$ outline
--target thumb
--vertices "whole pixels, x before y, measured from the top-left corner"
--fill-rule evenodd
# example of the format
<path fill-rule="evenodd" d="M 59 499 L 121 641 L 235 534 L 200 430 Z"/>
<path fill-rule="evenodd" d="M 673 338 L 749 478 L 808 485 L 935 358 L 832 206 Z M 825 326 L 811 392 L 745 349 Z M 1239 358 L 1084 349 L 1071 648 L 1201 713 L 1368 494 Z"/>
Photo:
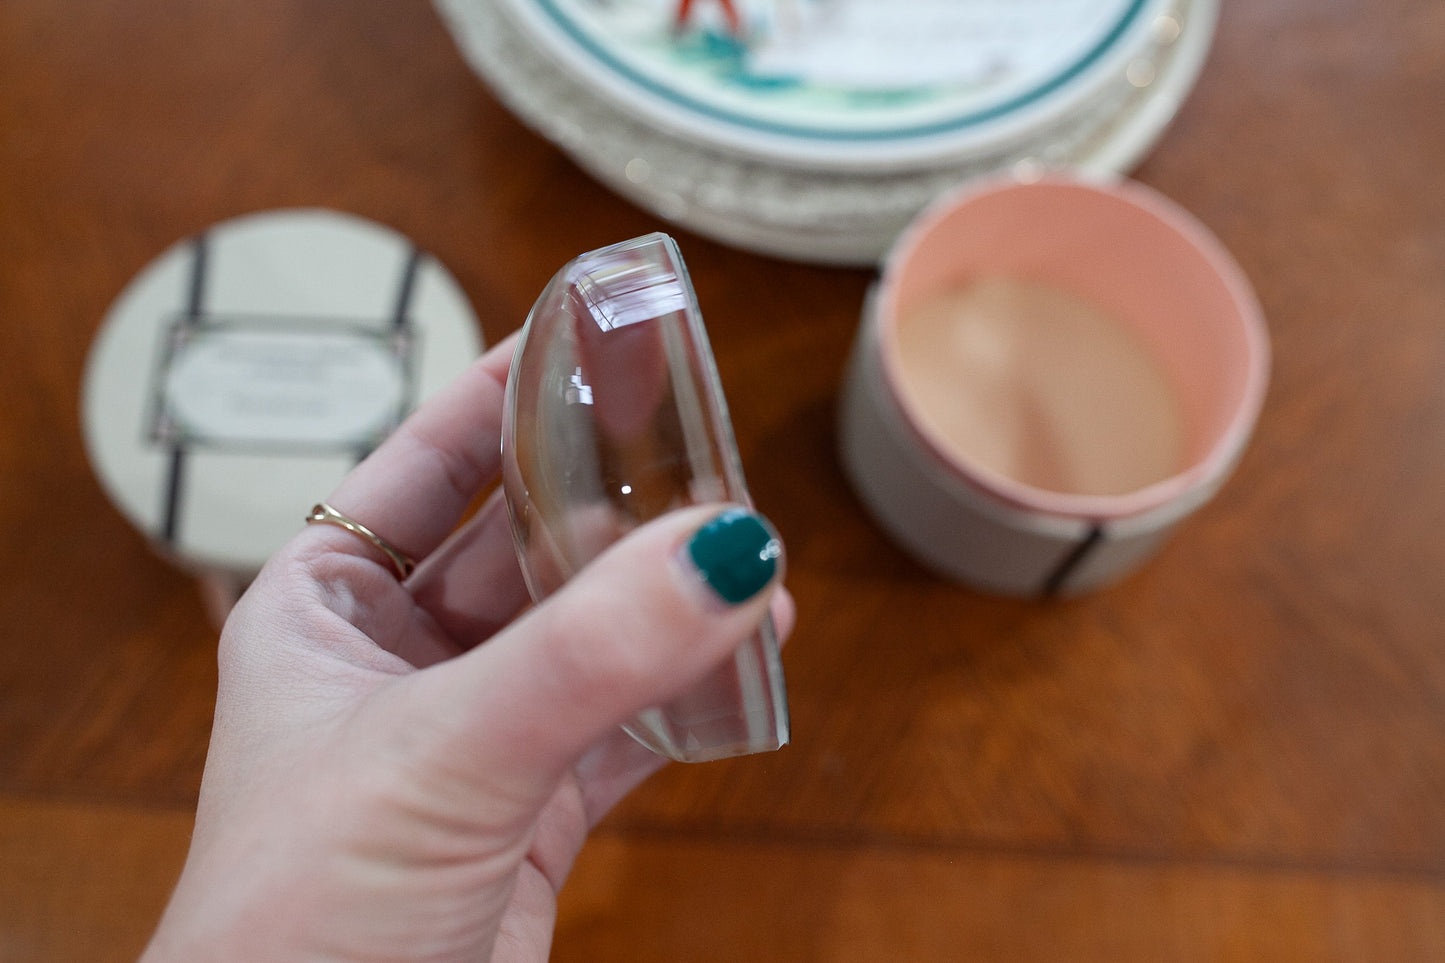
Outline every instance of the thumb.
<path fill-rule="evenodd" d="M 437 707 L 448 707 L 450 733 L 461 743 L 455 750 L 488 779 L 504 773 L 534 775 L 542 792 L 588 748 L 639 711 L 679 695 L 743 644 L 768 614 L 769 601 L 782 575 L 781 543 L 773 527 L 748 509 L 713 505 L 679 510 L 636 529 L 602 553 L 551 597 L 477 649 L 427 671 L 439 690 L 425 696 Z"/>

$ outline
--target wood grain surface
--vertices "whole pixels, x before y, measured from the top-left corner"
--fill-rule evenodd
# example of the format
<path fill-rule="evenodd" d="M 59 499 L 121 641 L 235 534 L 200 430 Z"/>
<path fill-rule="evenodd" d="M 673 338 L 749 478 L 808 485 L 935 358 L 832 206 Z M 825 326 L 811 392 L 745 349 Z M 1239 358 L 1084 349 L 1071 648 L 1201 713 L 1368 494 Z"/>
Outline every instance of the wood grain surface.
<path fill-rule="evenodd" d="M 676 229 L 707 318 L 755 499 L 784 533 L 800 622 L 786 653 L 796 742 L 776 755 L 664 771 L 623 804 L 596 834 L 563 897 L 556 960 L 1445 960 L 1445 7 L 1436 0 L 1228 0 L 1202 81 L 1136 177 L 1182 203 L 1221 236 L 1258 288 L 1276 353 L 1270 394 L 1256 436 L 1232 480 L 1137 576 L 1089 598 L 1044 604 L 993 599 L 936 580 L 885 540 L 842 479 L 834 451 L 834 401 L 869 272 L 800 266 L 731 249 Z M 328 206 L 370 217 L 407 233 L 456 273 L 492 342 L 516 328 L 549 275 L 577 252 L 668 226 L 611 194 L 509 115 L 468 69 L 429 4 L 375 0 L 5 0 L 0 5 L 0 768 L 0 960 L 127 960 L 141 947 L 183 858 L 212 715 L 215 637 L 193 581 L 158 556 L 110 504 L 85 461 L 77 402 L 88 348 L 107 307 L 131 277 L 167 245 L 220 219 L 265 207 Z"/>

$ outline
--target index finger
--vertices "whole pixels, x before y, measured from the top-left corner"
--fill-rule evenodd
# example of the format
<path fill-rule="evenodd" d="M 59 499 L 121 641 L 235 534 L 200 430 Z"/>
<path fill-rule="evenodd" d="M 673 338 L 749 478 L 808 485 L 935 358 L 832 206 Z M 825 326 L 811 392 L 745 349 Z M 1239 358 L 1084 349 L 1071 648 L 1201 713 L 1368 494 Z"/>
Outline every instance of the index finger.
<path fill-rule="evenodd" d="M 505 385 L 516 339 L 515 333 L 491 348 L 444 389 L 418 407 L 377 449 L 348 474 L 327 500 L 330 505 L 381 535 L 407 555 L 420 560 L 437 547 L 458 524 L 475 496 L 500 475 L 500 445 Z M 318 537 L 336 538 L 329 526 L 313 526 L 307 529 Z M 361 544 L 350 537 L 339 544 Z"/>

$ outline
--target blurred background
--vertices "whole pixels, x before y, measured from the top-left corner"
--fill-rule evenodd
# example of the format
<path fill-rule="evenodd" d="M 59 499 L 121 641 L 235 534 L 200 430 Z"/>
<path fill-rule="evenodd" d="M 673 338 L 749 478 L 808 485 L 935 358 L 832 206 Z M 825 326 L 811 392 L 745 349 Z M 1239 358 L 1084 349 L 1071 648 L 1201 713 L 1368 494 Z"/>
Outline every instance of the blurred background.
<path fill-rule="evenodd" d="M 1226 0 L 1198 83 L 1132 175 L 1183 205 L 1221 237 L 1255 285 L 1271 329 L 1275 366 L 1262 420 L 1234 478 L 1136 575 L 1095 595 L 1051 602 L 997 599 L 938 579 L 886 539 L 843 479 L 835 452 L 835 399 L 873 269 L 809 264 L 723 244 L 623 199 L 512 114 L 471 68 L 437 8 L 422 2 L 290 0 L 7 0 L 0 4 L 0 627 L 0 960 L 124 960 L 142 948 L 184 857 L 211 721 L 217 637 L 195 578 L 161 557 L 108 499 L 84 453 L 79 402 L 87 353 L 113 299 L 160 251 L 224 218 L 275 207 L 322 206 L 365 216 L 406 234 L 454 273 L 491 344 L 519 326 L 548 277 L 578 252 L 659 229 L 678 237 L 703 307 L 755 500 L 784 533 L 800 621 L 785 654 L 795 742 L 777 754 L 663 771 L 614 812 L 592 838 L 563 897 L 555 960 L 1420 960 L 1445 958 L 1445 111 L 1445 8 L 1434 0 Z"/>

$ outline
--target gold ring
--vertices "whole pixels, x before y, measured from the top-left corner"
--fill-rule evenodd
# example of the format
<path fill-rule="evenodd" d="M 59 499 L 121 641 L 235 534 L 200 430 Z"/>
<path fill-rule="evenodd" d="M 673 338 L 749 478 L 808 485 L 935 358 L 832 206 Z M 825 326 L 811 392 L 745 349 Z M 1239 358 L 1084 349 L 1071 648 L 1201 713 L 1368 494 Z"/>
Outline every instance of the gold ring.
<path fill-rule="evenodd" d="M 319 502 L 305 519 L 307 523 L 325 523 L 338 526 L 370 542 L 386 555 L 396 570 L 399 580 L 404 580 L 415 570 L 416 562 L 373 531 L 326 504 Z"/>

